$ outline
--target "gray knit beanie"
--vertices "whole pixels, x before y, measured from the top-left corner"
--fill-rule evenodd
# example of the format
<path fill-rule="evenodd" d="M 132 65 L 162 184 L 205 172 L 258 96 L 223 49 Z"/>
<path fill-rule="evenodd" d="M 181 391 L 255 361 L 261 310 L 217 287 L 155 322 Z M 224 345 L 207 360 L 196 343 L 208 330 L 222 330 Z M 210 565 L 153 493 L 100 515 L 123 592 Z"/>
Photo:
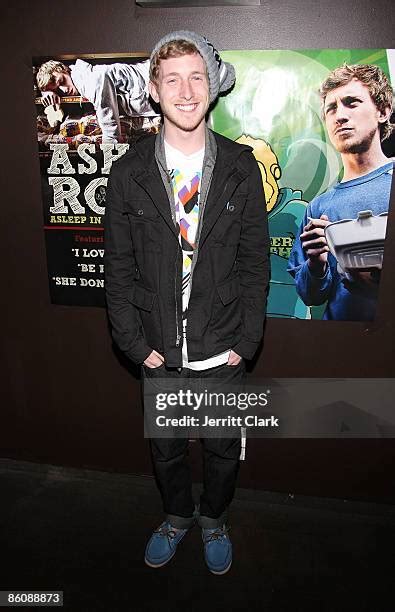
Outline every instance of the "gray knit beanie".
<path fill-rule="evenodd" d="M 222 61 L 218 51 L 215 48 L 206 38 L 194 32 L 181 30 L 169 33 L 158 42 L 152 52 L 150 59 L 151 63 L 155 54 L 167 43 L 177 40 L 184 40 L 194 44 L 205 62 L 207 69 L 209 83 L 210 103 L 214 102 L 220 92 L 226 92 L 232 87 L 235 81 L 235 71 L 232 64 Z"/>

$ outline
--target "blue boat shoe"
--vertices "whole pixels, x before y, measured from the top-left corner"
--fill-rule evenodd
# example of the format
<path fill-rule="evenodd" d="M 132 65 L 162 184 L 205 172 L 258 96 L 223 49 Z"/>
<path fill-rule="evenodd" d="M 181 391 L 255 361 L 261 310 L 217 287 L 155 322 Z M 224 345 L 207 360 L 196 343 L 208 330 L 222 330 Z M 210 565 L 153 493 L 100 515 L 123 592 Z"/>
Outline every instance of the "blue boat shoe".
<path fill-rule="evenodd" d="M 214 574 L 220 575 L 224 574 L 230 569 L 232 562 L 232 545 L 228 535 L 228 529 L 224 524 L 223 527 L 213 528 L 215 529 L 203 528 L 202 531 L 202 537 L 204 545 L 205 560 L 209 570 Z"/>
<path fill-rule="evenodd" d="M 175 529 L 170 523 L 165 521 L 154 531 L 146 547 L 145 554 L 145 563 L 152 568 L 158 568 L 164 566 L 175 554 L 177 546 L 188 530 L 186 529 Z"/>

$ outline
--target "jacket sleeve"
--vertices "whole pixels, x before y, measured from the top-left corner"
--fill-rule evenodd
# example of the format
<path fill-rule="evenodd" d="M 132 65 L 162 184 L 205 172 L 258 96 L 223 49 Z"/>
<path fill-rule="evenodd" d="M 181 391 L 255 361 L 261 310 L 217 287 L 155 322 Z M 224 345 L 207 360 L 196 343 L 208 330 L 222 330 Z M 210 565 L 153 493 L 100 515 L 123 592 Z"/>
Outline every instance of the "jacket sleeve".
<path fill-rule="evenodd" d="M 308 259 L 301 244 L 300 235 L 304 226 L 308 224 L 308 216 L 313 216 L 310 205 L 306 211 L 294 243 L 289 259 L 287 270 L 295 280 L 296 291 L 304 303 L 308 306 L 323 304 L 328 298 L 332 288 L 332 272 L 329 258 L 328 264 L 324 276 L 320 277 L 314 276 L 310 271 L 308 263 Z"/>
<path fill-rule="evenodd" d="M 232 349 L 243 358 L 251 359 L 256 351 L 263 335 L 263 329 L 266 310 L 268 287 L 270 276 L 270 241 L 269 237 L 266 204 L 261 175 L 256 161 L 251 152 L 250 168 L 247 199 L 242 218 L 242 226 L 237 259 L 240 276 L 240 287 L 241 293 L 240 297 L 242 309 L 242 338 Z"/>
<path fill-rule="evenodd" d="M 115 342 L 128 358 L 137 363 L 142 363 L 152 351 L 145 341 L 139 311 L 129 300 L 133 285 L 136 280 L 137 272 L 129 223 L 127 216 L 123 211 L 124 194 L 118 170 L 115 163 L 109 177 L 106 198 L 106 213 L 104 218 L 105 236 L 105 284 L 107 307 L 112 330 L 112 335 Z"/>

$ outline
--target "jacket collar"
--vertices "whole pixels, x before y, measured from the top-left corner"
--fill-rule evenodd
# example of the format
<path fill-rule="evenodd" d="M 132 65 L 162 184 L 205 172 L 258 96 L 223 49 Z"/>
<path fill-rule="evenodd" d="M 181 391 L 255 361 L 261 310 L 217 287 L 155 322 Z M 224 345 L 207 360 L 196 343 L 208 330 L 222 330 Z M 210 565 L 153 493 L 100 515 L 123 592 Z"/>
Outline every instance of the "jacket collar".
<path fill-rule="evenodd" d="M 211 167 L 215 164 L 208 196 L 208 201 L 205 207 L 200 243 L 204 242 L 219 215 L 239 183 L 247 177 L 247 171 L 237 163 L 240 156 L 246 151 L 253 151 L 248 145 L 240 145 L 212 131 L 207 128 L 205 160 Z M 131 175 L 146 191 L 173 233 L 178 239 L 178 234 L 174 219 L 174 207 L 168 204 L 173 198 L 170 182 L 171 180 L 167 173 L 164 150 L 164 135 L 162 129 L 157 136 L 151 135 L 142 138 L 135 144 L 134 149 L 139 159 L 138 167 L 134 169 Z"/>
<path fill-rule="evenodd" d="M 242 145 L 231 140 L 213 131 L 207 127 L 206 130 L 206 150 L 205 155 L 210 154 L 214 161 L 217 156 L 221 158 L 221 165 L 233 167 L 235 162 L 243 151 L 252 151 L 251 147 L 247 145 Z M 138 156 L 142 163 L 142 170 L 145 171 L 155 165 L 155 159 L 156 141 L 159 141 L 159 152 L 163 151 L 164 131 L 162 130 L 156 135 L 150 134 L 141 138 L 135 143 L 134 148 Z M 210 141 L 215 143 L 216 152 L 213 146 L 211 143 L 209 151 L 207 145 Z M 164 152 L 160 155 L 160 159 L 164 160 Z"/>

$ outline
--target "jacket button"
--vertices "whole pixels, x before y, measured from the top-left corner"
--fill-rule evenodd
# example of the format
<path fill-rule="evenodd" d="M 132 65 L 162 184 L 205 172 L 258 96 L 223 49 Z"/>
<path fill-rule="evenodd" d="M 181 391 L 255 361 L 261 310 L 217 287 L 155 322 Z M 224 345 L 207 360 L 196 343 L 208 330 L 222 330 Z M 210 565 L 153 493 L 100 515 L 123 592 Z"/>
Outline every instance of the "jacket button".
<path fill-rule="evenodd" d="M 229 205 L 228 211 L 229 210 L 230 212 L 234 211 L 235 206 L 233 205 Z"/>
<path fill-rule="evenodd" d="M 138 212 L 138 215 L 143 215 L 144 213 L 145 212 L 141 209 L 140 209 L 136 212 Z"/>

